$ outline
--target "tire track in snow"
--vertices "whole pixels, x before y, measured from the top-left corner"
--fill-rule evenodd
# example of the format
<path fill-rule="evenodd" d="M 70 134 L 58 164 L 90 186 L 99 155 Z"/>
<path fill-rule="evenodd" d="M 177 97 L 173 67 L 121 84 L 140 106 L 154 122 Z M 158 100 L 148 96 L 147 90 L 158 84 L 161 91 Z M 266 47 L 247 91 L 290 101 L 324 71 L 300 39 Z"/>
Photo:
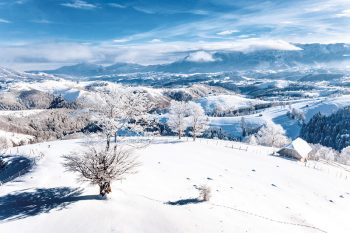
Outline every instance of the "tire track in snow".
<path fill-rule="evenodd" d="M 259 218 L 269 221 L 281 224 L 297 226 L 307 228 L 313 229 L 324 233 L 327 233 L 327 231 L 320 229 L 320 228 L 309 225 L 296 223 L 288 222 L 280 220 L 273 219 L 268 217 L 264 216 L 251 212 L 228 206 L 211 203 L 208 203 L 209 205 L 219 207 L 228 209 L 233 210 L 237 212 L 243 213 L 247 215 L 253 216 Z"/>
<path fill-rule="evenodd" d="M 262 219 L 268 221 L 280 224 L 295 226 L 307 228 L 316 230 L 323 233 L 328 233 L 328 232 L 317 227 L 309 225 L 297 223 L 295 223 L 279 220 L 274 219 L 261 215 L 251 212 L 237 208 L 232 207 L 218 204 L 207 202 L 207 204 L 212 206 L 217 207 L 225 208 L 231 210 L 248 215 Z M 153 198 L 144 195 L 138 194 L 133 194 L 149 200 L 152 201 L 165 204 L 166 202 Z"/>

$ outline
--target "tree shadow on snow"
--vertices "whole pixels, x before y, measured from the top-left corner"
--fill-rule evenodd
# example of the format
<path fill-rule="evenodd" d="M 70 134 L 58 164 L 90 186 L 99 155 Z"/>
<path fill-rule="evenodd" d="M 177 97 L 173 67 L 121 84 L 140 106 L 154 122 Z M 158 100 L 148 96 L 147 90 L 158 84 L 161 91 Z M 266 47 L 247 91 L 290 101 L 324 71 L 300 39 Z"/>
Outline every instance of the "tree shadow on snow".
<path fill-rule="evenodd" d="M 0 169 L 0 181 L 1 183 L 5 183 L 13 180 L 18 177 L 23 175 L 31 171 L 34 165 L 34 163 L 33 159 L 23 156 L 14 156 L 10 155 L 12 156 L 3 156 L 2 159 L 6 161 L 6 162 L 4 167 Z"/>
<path fill-rule="evenodd" d="M 62 187 L 57 188 L 50 188 L 36 189 L 33 191 L 17 192 L 0 197 L 0 221 L 7 220 L 16 220 L 21 219 L 32 216 L 38 215 L 42 213 L 47 213 L 52 210 L 56 209 L 60 210 L 75 202 L 83 200 L 94 200 L 99 199 L 99 195 L 89 195 L 81 196 L 83 190 L 78 188 Z"/>
<path fill-rule="evenodd" d="M 171 205 L 181 205 L 196 204 L 203 202 L 203 200 L 199 200 L 198 198 L 189 198 L 187 199 L 183 199 L 175 201 L 170 201 L 166 202 L 166 204 Z"/>

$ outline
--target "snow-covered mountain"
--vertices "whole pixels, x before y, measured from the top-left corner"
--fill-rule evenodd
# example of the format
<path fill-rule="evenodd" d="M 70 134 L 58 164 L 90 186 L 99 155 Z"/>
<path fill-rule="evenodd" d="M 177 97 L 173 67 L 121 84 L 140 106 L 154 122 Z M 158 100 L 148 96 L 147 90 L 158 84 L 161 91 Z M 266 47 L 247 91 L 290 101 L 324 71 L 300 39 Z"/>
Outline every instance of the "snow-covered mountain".
<path fill-rule="evenodd" d="M 289 69 L 297 67 L 304 68 L 312 68 L 333 67 L 341 69 L 346 69 L 350 68 L 350 46 L 347 44 L 342 44 L 294 44 L 299 50 L 285 50 L 263 49 L 245 52 L 239 51 L 197 51 L 190 53 L 182 59 L 169 64 L 144 66 L 136 64 L 123 63 L 119 63 L 109 66 L 104 66 L 87 63 L 82 63 L 75 65 L 62 67 L 58 69 L 45 71 L 46 73 L 76 76 L 96 76 L 118 74 L 123 73 L 146 72 L 160 72 L 183 73 L 195 73 L 212 72 L 258 70 L 262 70 L 267 69 L 272 70 Z M 200 57 L 205 55 L 205 58 Z"/>
<path fill-rule="evenodd" d="M 123 73 L 128 73 L 141 72 L 146 71 L 146 67 L 145 67 L 141 65 L 128 63 L 118 63 L 108 66 L 104 66 L 91 63 L 79 63 L 79 64 L 67 66 L 64 66 L 54 70 L 47 70 L 42 72 L 52 74 L 72 76 L 76 76 L 80 77 L 85 76 L 85 77 L 94 76 L 107 75 Z M 31 71 L 31 73 L 37 73 L 41 71 L 39 71 Z"/>
<path fill-rule="evenodd" d="M 0 65 L 0 82 L 6 83 L 7 82 L 33 80 L 45 80 L 58 78 L 54 75 L 40 72 L 36 74 L 23 72 L 16 71 L 11 69 L 2 67 Z"/>

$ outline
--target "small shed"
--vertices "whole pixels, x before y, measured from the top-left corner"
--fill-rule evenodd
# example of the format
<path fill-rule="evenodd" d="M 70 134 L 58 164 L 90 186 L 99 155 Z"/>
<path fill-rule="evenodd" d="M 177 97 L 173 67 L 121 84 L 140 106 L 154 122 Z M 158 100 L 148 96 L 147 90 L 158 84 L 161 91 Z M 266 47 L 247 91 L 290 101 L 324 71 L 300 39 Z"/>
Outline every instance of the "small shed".
<path fill-rule="evenodd" d="M 283 148 L 276 152 L 281 156 L 290 157 L 303 161 L 304 161 L 307 159 L 309 154 L 312 150 L 311 146 L 304 140 L 300 138 L 298 138 L 294 140 L 293 139 L 292 143 L 287 146 Z"/>

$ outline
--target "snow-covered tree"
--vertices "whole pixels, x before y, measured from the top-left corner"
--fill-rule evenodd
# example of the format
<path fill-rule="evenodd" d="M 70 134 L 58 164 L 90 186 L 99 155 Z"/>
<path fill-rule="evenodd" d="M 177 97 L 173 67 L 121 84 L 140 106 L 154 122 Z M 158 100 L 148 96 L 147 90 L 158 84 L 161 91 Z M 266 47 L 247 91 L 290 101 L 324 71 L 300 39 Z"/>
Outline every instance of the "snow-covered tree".
<path fill-rule="evenodd" d="M 0 156 L 3 152 L 3 151 L 9 147 L 9 140 L 5 137 L 0 136 Z"/>
<path fill-rule="evenodd" d="M 274 123 L 269 123 L 265 125 L 264 125 L 254 136 L 257 143 L 261 145 L 267 146 L 278 147 L 282 147 L 289 143 L 290 143 L 290 141 L 286 135 L 284 130 L 280 125 L 272 124 Z"/>
<path fill-rule="evenodd" d="M 350 165 L 350 146 L 349 146 L 345 148 L 341 151 L 339 158 L 338 162 L 339 160 L 339 162 L 344 164 L 346 165 Z"/>
<path fill-rule="evenodd" d="M 170 128 L 172 131 L 177 133 L 180 139 L 186 129 L 189 125 L 188 117 L 190 113 L 188 103 L 187 103 L 183 101 L 176 101 L 172 100 L 170 104 L 168 121 L 167 123 Z"/>
<path fill-rule="evenodd" d="M 0 137 L 0 170 L 6 166 L 6 162 L 4 161 L 2 157 L 5 152 L 4 151 L 7 147 L 7 142 L 6 138 L 2 137 Z"/>
<path fill-rule="evenodd" d="M 292 110 L 287 112 L 287 115 L 289 118 L 297 120 L 300 124 L 303 124 L 305 121 L 305 115 L 303 111 L 293 108 L 292 109 Z"/>
<path fill-rule="evenodd" d="M 111 192 L 111 182 L 124 179 L 128 174 L 132 174 L 136 172 L 136 167 L 139 165 L 133 155 L 131 150 L 122 149 L 122 148 L 115 146 L 112 148 L 104 148 L 93 146 L 86 151 L 81 154 L 75 154 L 64 156 L 65 161 L 64 165 L 67 171 L 75 172 L 79 174 L 79 180 L 89 182 L 94 185 L 98 185 L 100 190 L 100 195 L 103 196 Z"/>
<path fill-rule="evenodd" d="M 148 112 L 152 109 L 153 105 L 148 99 L 146 93 L 130 89 L 115 88 L 111 88 L 102 92 L 98 93 L 102 101 L 98 102 L 92 106 L 92 110 L 98 113 L 98 120 L 97 120 L 102 127 L 107 139 L 107 147 L 109 147 L 111 138 L 114 134 L 116 139 L 116 133 L 120 130 L 126 129 L 132 131 L 136 132 L 140 132 L 143 130 L 142 125 L 137 123 L 142 120 L 144 122 L 149 120 L 149 116 Z"/>
<path fill-rule="evenodd" d="M 307 159 L 319 161 L 317 160 L 322 159 L 329 161 L 335 161 L 338 156 L 338 152 L 335 150 L 329 147 L 326 147 L 319 144 L 311 144 L 312 150 L 309 154 Z"/>
<path fill-rule="evenodd" d="M 258 145 L 257 139 L 255 135 L 251 135 L 245 139 L 245 142 L 251 145 Z"/>
<path fill-rule="evenodd" d="M 194 142 L 197 136 L 201 136 L 204 132 L 206 130 L 209 128 L 209 119 L 205 114 L 204 110 L 200 104 L 193 102 L 188 102 L 189 115 L 188 120 L 188 124 L 191 130 L 190 132 L 194 140 Z"/>

